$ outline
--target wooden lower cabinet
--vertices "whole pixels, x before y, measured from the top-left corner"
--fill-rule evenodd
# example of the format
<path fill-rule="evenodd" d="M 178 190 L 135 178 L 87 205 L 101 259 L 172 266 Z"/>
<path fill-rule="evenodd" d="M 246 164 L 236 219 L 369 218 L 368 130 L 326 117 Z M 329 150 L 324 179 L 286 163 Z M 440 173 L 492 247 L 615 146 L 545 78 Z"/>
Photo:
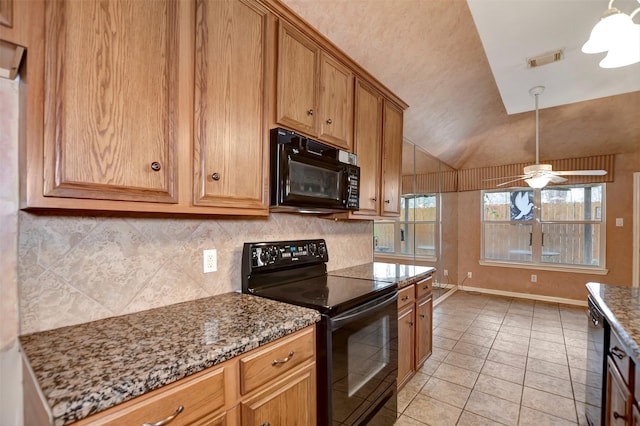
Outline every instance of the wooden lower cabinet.
<path fill-rule="evenodd" d="M 415 353 L 413 349 L 415 346 L 415 312 L 413 303 L 399 311 L 398 317 L 398 387 L 401 388 L 414 375 Z"/>
<path fill-rule="evenodd" d="M 274 425 L 316 425 L 316 410 L 309 407 L 315 407 L 315 367 L 312 365 L 281 382 L 267 387 L 253 397 L 242 403 L 242 425 L 249 426 Z"/>
<path fill-rule="evenodd" d="M 74 426 L 87 425 L 122 425 L 167 424 L 174 426 L 192 426 L 287 425 L 314 426 L 316 422 L 316 381 L 315 324 L 273 342 L 215 366 L 73 423 Z M 37 390 L 31 373 L 25 368 L 25 403 L 24 426 L 40 426 L 49 422 Z M 242 391 L 241 382 L 258 383 L 250 390 Z M 261 368 L 244 369 L 240 366 L 244 363 Z M 264 374 L 268 369 L 274 369 L 275 374 Z M 268 358 L 267 364 L 260 362 Z M 257 380 L 252 376 L 260 376 Z"/>
<path fill-rule="evenodd" d="M 405 385 L 424 364 L 432 352 L 432 275 L 429 276 L 409 286 L 403 288 L 399 291 L 398 302 L 398 372 L 397 381 L 399 390 Z"/>
<path fill-rule="evenodd" d="M 632 426 L 640 426 L 640 412 L 637 405 L 634 405 L 632 409 Z"/>
<path fill-rule="evenodd" d="M 430 296 L 417 301 L 416 318 L 416 369 L 420 369 L 432 352 L 432 297 Z"/>
<path fill-rule="evenodd" d="M 625 426 L 631 424 L 631 419 L 633 403 L 633 397 L 628 387 L 625 383 L 612 358 L 608 355 L 607 360 L 607 395 L 605 421 L 605 426 Z"/>

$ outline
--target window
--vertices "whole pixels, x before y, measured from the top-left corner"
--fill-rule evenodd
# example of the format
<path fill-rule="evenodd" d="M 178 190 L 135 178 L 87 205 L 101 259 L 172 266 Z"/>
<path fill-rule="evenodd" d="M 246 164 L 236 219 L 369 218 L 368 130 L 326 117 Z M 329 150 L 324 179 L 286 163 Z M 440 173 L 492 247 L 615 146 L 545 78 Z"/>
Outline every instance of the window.
<path fill-rule="evenodd" d="M 432 258 L 436 257 L 437 208 L 436 194 L 422 194 L 416 195 L 402 195 L 400 202 L 401 206 L 400 218 L 393 221 L 375 221 L 374 226 L 374 249 L 376 253 L 381 253 Z"/>
<path fill-rule="evenodd" d="M 605 188 L 603 184 L 591 184 L 587 185 L 555 186 L 539 189 L 523 188 L 495 191 L 482 191 L 482 260 L 491 261 L 582 267 L 604 268 L 604 202 Z"/>

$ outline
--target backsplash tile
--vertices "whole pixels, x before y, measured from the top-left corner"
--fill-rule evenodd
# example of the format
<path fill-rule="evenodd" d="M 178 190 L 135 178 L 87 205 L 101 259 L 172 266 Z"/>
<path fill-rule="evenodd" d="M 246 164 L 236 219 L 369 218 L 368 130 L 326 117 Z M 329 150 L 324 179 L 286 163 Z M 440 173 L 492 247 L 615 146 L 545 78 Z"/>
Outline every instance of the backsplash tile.
<path fill-rule="evenodd" d="M 118 216 L 113 214 L 79 216 L 20 212 L 19 251 L 20 255 L 19 270 L 21 334 L 51 329 L 233 291 L 241 289 L 241 257 L 243 242 L 315 238 L 326 238 L 329 250 L 329 271 L 372 261 L 372 221 L 333 221 L 307 215 L 273 214 L 266 218 L 219 219 L 215 218 Z M 217 249 L 218 271 L 207 275 L 202 272 L 202 249 Z"/>

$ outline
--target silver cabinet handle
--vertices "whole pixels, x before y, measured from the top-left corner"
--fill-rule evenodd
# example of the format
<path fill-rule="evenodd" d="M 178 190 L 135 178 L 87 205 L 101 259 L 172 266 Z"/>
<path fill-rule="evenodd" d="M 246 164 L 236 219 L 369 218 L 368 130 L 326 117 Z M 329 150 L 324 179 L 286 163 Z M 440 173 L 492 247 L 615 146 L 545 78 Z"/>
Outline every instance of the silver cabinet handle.
<path fill-rule="evenodd" d="M 615 356 L 619 358 L 617 359 L 622 359 L 626 356 L 626 352 L 620 348 L 616 346 L 615 347 L 611 349 L 610 353 Z"/>
<path fill-rule="evenodd" d="M 211 179 L 215 181 L 217 181 L 221 178 L 220 177 L 219 173 L 216 172 L 211 175 Z"/>
<path fill-rule="evenodd" d="M 425 318 L 425 315 L 423 314 L 418 315 L 422 318 Z"/>
<path fill-rule="evenodd" d="M 145 423 L 141 426 L 163 426 L 168 424 L 174 420 L 179 414 L 183 412 L 184 408 L 181 404 L 173 414 L 166 418 L 157 422 L 153 423 Z"/>
<path fill-rule="evenodd" d="M 371 201 L 376 202 L 377 200 L 377 198 L 371 198 Z"/>
<path fill-rule="evenodd" d="M 291 359 L 294 355 L 294 351 L 290 351 L 287 357 L 281 360 L 273 360 L 272 362 L 272 366 L 274 366 L 286 363 L 291 360 Z"/>
<path fill-rule="evenodd" d="M 384 201 L 386 204 L 390 204 L 390 200 L 386 200 Z"/>
<path fill-rule="evenodd" d="M 159 171 L 161 168 L 161 166 L 159 162 L 152 162 L 151 165 L 151 169 L 154 171 Z"/>
<path fill-rule="evenodd" d="M 332 124 L 332 119 L 330 118 L 326 120 L 327 124 L 330 124 L 328 125 Z"/>
<path fill-rule="evenodd" d="M 313 109 L 309 109 L 307 112 L 307 115 L 312 116 L 313 116 L 314 112 Z"/>

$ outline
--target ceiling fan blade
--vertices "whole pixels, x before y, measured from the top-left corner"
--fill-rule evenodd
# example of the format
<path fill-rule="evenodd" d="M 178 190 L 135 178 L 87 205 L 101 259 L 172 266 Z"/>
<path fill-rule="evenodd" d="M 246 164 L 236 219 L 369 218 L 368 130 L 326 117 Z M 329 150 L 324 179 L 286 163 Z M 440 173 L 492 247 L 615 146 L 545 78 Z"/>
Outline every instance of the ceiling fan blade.
<path fill-rule="evenodd" d="M 498 187 L 503 186 L 509 184 L 523 179 L 527 177 L 526 175 L 521 177 L 520 177 L 516 179 L 511 180 L 506 182 L 501 183 L 495 186 Z"/>
<path fill-rule="evenodd" d="M 592 176 L 603 176 L 607 174 L 607 171 L 603 170 L 576 170 L 572 171 L 553 171 L 553 173 L 560 176 L 564 175 L 565 176 L 573 175 Z"/>
<path fill-rule="evenodd" d="M 550 178 L 550 181 L 554 183 L 562 183 L 567 181 L 568 179 L 562 177 L 556 176 L 554 176 Z"/>
<path fill-rule="evenodd" d="M 518 178 L 520 179 L 525 177 L 528 175 L 515 175 L 513 176 L 506 176 L 494 178 L 489 178 L 481 180 L 484 181 L 489 181 L 500 180 Z"/>

